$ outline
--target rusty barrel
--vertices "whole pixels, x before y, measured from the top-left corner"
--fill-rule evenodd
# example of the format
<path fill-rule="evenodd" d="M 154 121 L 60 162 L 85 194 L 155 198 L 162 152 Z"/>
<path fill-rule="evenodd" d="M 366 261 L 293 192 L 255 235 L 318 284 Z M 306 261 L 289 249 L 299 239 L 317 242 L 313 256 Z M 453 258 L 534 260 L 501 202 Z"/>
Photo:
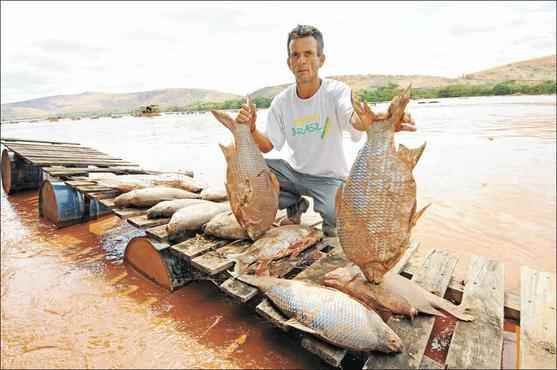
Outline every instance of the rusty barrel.
<path fill-rule="evenodd" d="M 148 237 L 142 236 L 138 236 L 129 240 L 124 253 L 124 261 L 136 270 L 149 279 L 169 290 L 172 291 L 184 285 L 192 280 L 191 271 L 189 265 L 180 258 L 173 254 L 167 243 L 158 242 Z"/>
<path fill-rule="evenodd" d="M 2 184 L 4 191 L 8 194 L 12 194 L 16 192 L 25 190 L 38 189 L 42 181 L 43 177 L 41 168 L 27 163 L 17 154 L 6 149 L 2 150 L 1 163 L 1 170 Z"/>
<path fill-rule="evenodd" d="M 109 213 L 111 210 L 93 199 L 85 199 L 84 195 L 62 181 L 57 181 L 45 180 L 40 187 L 39 196 L 39 215 L 54 223 L 58 228 L 87 221 L 88 220 Z"/>

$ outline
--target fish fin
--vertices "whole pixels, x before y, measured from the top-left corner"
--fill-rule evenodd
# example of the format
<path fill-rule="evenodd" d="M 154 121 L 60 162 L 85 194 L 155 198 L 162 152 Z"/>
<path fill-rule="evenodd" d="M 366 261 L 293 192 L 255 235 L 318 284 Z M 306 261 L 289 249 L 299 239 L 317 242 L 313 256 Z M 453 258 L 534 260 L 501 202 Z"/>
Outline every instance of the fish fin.
<path fill-rule="evenodd" d="M 228 114 L 227 113 L 215 110 L 211 110 L 211 112 L 216 119 L 226 127 L 232 131 L 234 131 L 236 127 L 236 124 L 233 118 Z"/>
<path fill-rule="evenodd" d="M 342 183 L 337 190 L 336 192 L 335 201 L 335 205 L 336 215 L 338 216 L 340 212 L 341 208 L 342 199 L 343 195 L 343 189 L 344 185 Z"/>
<path fill-rule="evenodd" d="M 423 214 L 427 208 L 432 204 L 430 203 L 424 207 L 419 211 L 414 213 L 413 214 L 410 221 L 411 225 L 411 227 L 414 227 L 416 224 L 418 220 Z"/>
<path fill-rule="evenodd" d="M 280 191 L 280 185 L 274 173 L 272 173 L 269 169 L 269 175 L 271 182 L 272 189 L 274 193 L 279 193 Z"/>
<path fill-rule="evenodd" d="M 224 155 L 227 162 L 234 156 L 235 152 L 235 144 L 225 145 L 218 143 L 220 144 L 218 144 L 222 151 Z"/>
<path fill-rule="evenodd" d="M 402 144 L 399 145 L 398 157 L 409 166 L 410 170 L 413 170 L 424 151 L 427 143 L 425 143 L 419 147 L 412 149 L 408 148 Z"/>
<path fill-rule="evenodd" d="M 419 311 L 418 312 L 436 316 L 445 317 L 447 316 L 443 314 L 443 313 L 434 308 L 432 305 L 428 304 L 422 307 L 417 307 L 415 308 Z"/>
<path fill-rule="evenodd" d="M 307 333 L 315 335 L 319 334 L 314 330 L 308 327 L 297 320 L 293 318 L 289 318 L 285 323 L 287 325 L 294 328 Z"/>
<path fill-rule="evenodd" d="M 474 321 L 475 317 L 465 312 L 467 310 L 462 305 L 458 306 L 448 301 L 443 298 L 433 294 L 429 295 L 428 293 L 428 300 L 431 306 L 437 308 L 442 309 L 458 319 L 462 321 Z"/>

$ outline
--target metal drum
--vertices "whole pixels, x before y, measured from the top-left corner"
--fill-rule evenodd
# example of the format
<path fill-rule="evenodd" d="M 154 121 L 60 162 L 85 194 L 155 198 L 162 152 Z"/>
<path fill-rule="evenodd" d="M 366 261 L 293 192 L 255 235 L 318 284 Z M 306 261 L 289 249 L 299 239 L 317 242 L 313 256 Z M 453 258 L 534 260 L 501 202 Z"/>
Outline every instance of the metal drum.
<path fill-rule="evenodd" d="M 63 182 L 59 181 L 55 181 L 45 180 L 41 186 L 39 194 L 39 212 L 40 216 L 44 217 L 53 223 L 58 227 L 62 227 L 82 222 L 89 216 L 86 213 L 85 203 L 83 194 L 76 191 L 71 187 Z"/>
<path fill-rule="evenodd" d="M 38 189 L 43 178 L 41 167 L 26 163 L 21 157 L 5 148 L 2 152 L 1 164 L 2 178 L 2 185 L 6 194 L 12 194 L 19 191 L 25 190 Z"/>

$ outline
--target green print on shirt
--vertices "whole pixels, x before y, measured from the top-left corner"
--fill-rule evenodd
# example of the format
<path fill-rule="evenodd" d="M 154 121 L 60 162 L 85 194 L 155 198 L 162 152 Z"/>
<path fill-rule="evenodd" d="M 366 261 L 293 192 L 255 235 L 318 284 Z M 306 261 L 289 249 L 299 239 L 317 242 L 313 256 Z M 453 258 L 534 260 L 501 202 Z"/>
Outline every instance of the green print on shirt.
<path fill-rule="evenodd" d="M 320 135 L 322 139 L 327 135 L 328 130 L 330 126 L 330 120 L 327 116 L 324 127 L 320 126 L 319 122 L 315 122 L 307 123 L 301 127 L 292 127 L 292 136 L 302 136 L 308 134 L 314 133 Z"/>

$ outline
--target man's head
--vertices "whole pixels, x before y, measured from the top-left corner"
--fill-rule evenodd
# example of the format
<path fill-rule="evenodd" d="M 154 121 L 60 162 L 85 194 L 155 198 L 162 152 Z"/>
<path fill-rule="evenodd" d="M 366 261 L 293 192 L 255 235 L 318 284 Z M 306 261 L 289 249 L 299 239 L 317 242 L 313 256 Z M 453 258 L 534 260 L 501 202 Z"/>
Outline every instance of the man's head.
<path fill-rule="evenodd" d="M 318 71 L 325 61 L 325 56 L 323 52 L 324 46 L 323 37 L 320 31 L 315 27 L 307 25 L 298 25 L 289 33 L 287 42 L 288 56 L 287 64 L 295 76 L 297 83 L 309 83 L 319 78 Z"/>

